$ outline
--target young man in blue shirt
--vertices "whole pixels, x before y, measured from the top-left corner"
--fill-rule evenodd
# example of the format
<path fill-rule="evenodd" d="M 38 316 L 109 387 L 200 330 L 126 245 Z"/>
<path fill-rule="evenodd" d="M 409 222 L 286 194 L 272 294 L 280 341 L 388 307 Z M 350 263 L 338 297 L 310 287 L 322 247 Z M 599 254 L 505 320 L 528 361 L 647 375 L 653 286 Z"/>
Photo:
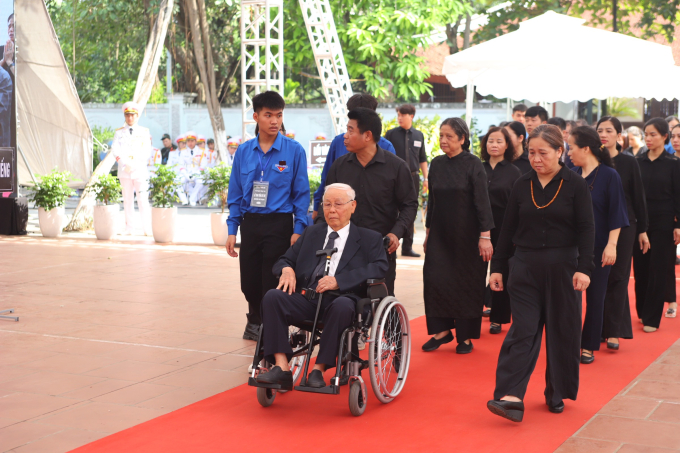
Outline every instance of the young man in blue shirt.
<path fill-rule="evenodd" d="M 249 305 L 247 325 L 243 338 L 257 341 L 261 320 L 260 309 L 262 297 L 271 289 L 277 288 L 278 280 L 272 273 L 273 265 L 298 239 L 306 227 L 310 196 L 306 152 L 299 143 L 279 133 L 282 124 L 285 102 L 278 92 L 267 91 L 253 97 L 253 119 L 257 122 L 259 133 L 257 137 L 240 145 L 234 157 L 228 195 L 229 217 L 227 221 L 229 233 L 226 245 L 227 252 L 232 258 L 240 255 L 235 251 L 236 235 L 240 226 L 241 230 L 240 265 L 241 289 Z"/>
<path fill-rule="evenodd" d="M 344 143 L 344 139 L 345 133 L 341 133 L 332 140 L 329 150 L 322 172 L 320 185 L 314 194 L 314 201 L 312 218 L 316 220 L 325 189 L 325 184 L 328 173 L 335 160 L 349 152 Z M 369 94 L 365 93 L 360 93 L 352 96 L 347 102 L 347 109 L 350 111 L 361 107 L 370 109 L 376 112 L 378 104 L 377 99 Z M 377 144 L 379 147 L 396 155 L 394 147 L 391 142 L 381 136 Z"/>

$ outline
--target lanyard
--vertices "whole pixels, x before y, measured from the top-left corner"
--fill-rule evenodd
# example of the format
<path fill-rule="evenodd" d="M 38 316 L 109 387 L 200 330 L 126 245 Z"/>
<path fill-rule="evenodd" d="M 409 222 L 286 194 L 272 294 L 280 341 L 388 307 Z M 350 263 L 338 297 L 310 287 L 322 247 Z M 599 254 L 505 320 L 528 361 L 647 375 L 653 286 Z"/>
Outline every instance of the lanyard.
<path fill-rule="evenodd" d="M 270 155 L 268 159 L 264 165 L 262 163 L 262 157 L 258 152 L 258 157 L 261 168 L 261 176 L 260 181 L 263 181 L 263 177 L 265 168 L 266 168 L 271 160 L 272 156 L 270 153 Z M 271 148 L 270 151 L 271 152 Z"/>

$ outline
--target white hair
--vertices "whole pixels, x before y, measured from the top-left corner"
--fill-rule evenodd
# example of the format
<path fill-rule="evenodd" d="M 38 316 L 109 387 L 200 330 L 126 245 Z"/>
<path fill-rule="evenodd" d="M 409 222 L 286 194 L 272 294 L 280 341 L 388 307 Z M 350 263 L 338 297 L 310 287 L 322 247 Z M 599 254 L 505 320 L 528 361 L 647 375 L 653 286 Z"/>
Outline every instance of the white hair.
<path fill-rule="evenodd" d="M 336 183 L 325 186 L 324 195 L 324 199 L 327 192 L 332 189 L 337 189 L 345 191 L 349 198 L 349 202 L 355 200 L 356 195 L 354 189 L 350 185 L 342 183 Z"/>

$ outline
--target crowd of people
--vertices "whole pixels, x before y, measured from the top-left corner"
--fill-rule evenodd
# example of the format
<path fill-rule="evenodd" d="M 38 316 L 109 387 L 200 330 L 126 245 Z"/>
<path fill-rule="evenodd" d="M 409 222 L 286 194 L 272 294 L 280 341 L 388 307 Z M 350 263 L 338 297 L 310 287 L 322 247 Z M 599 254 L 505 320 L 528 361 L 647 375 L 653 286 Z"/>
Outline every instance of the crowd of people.
<path fill-rule="evenodd" d="M 514 421 L 522 421 L 524 394 L 539 355 L 544 328 L 547 348 L 546 403 L 550 412 L 562 413 L 565 399 L 577 398 L 580 364 L 592 364 L 601 344 L 618 351 L 621 339 L 633 338 L 628 285 L 633 260 L 635 283 L 635 311 L 644 333 L 656 332 L 663 317 L 675 318 L 675 250 L 680 238 L 680 160 L 672 154 L 680 151 L 680 121 L 653 117 L 642 130 L 633 126 L 625 131 L 616 117 L 602 116 L 595 126 L 550 117 L 544 107 L 516 105 L 512 121 L 489 128 L 481 141 L 481 159 L 472 154 L 470 130 L 461 118 L 447 118 L 439 127 L 442 154 L 427 164 L 423 135 L 413 128 L 414 107 L 409 105 L 398 108 L 400 126 L 384 134 L 374 97 L 359 93 L 348 100 L 348 130 L 333 139 L 314 203 L 313 224 L 345 217 L 358 227 L 378 232 L 386 240 L 387 266 L 383 274 L 364 277 L 384 277 L 390 294 L 394 294 L 398 241 L 404 240 L 402 255 L 415 256 L 411 248 L 421 172 L 428 195 L 423 282 L 427 329 L 431 337 L 421 348 L 430 353 L 457 337 L 456 353 L 469 354 L 480 336 L 483 316 L 490 316 L 490 333 L 497 334 L 512 321 L 499 355 L 494 396 L 487 404 L 492 412 Z M 266 92 L 252 98 L 259 136 L 242 144 L 235 156 L 229 190 L 229 238 L 225 247 L 232 258 L 240 255 L 241 287 L 249 306 L 243 339 L 257 340 L 262 326 L 293 315 L 281 310 L 282 292 L 301 292 L 313 304 L 319 294 L 333 290 L 342 294 L 349 290 L 331 272 L 323 279 L 318 272 L 296 277 L 294 265 L 279 261 L 308 229 L 309 186 L 304 148 L 281 132 L 285 102 L 276 92 Z M 285 344 L 265 341 L 265 355 L 278 358 L 266 382 L 288 381 Z M 277 315 L 263 314 L 262 299 L 278 303 Z M 328 226 L 325 243 L 333 245 L 342 229 Z M 335 358 L 325 357 L 324 369 L 335 366 Z M 238 229 L 242 237 L 239 253 L 235 250 Z M 323 235 L 319 229 L 317 248 L 324 246 Z M 315 385 L 325 385 L 317 369 Z M 327 188 L 338 189 L 329 202 Z M 348 306 L 343 307 L 343 319 L 350 319 Z M 582 291 L 586 301 L 585 320 L 582 311 Z M 287 256 L 301 252 L 293 247 Z"/>

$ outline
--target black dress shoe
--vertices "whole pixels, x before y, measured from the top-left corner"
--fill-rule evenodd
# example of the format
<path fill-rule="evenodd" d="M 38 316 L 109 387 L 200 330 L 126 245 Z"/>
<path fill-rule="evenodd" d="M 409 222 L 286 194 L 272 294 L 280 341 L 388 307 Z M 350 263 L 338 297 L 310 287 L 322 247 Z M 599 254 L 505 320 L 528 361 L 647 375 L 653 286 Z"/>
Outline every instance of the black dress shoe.
<path fill-rule="evenodd" d="M 502 328 L 501 324 L 493 323 L 491 323 L 490 329 L 490 333 L 493 334 L 500 334 L 502 330 Z"/>
<path fill-rule="evenodd" d="M 449 330 L 449 333 L 444 337 L 438 340 L 434 336 L 429 340 L 422 346 L 422 350 L 426 352 L 430 352 L 435 350 L 439 348 L 442 344 L 450 343 L 454 338 L 453 334 Z"/>
<path fill-rule="evenodd" d="M 246 326 L 245 331 L 244 329 L 243 339 L 248 340 L 257 341 L 259 337 L 259 333 L 260 325 L 248 322 Z"/>
<path fill-rule="evenodd" d="M 459 343 L 456 348 L 456 353 L 459 354 L 467 354 L 472 352 L 474 346 L 471 340 L 469 344 L 464 343 Z"/>
<path fill-rule="evenodd" d="M 323 378 L 323 373 L 319 370 L 313 370 L 309 375 L 306 384 L 308 387 L 317 388 L 322 388 L 326 386 L 326 384 Z"/>
<path fill-rule="evenodd" d="M 413 258 L 421 257 L 421 255 L 417 253 L 412 250 L 404 251 L 402 249 L 402 256 L 407 257 L 415 257 Z"/>
<path fill-rule="evenodd" d="M 482 317 L 486 318 L 490 317 L 491 311 L 491 309 L 487 309 L 483 311 L 482 316 Z"/>
<path fill-rule="evenodd" d="M 552 413 L 562 413 L 564 410 L 565 406 L 563 401 L 559 401 L 561 402 L 556 405 L 552 405 L 546 402 L 548 406 L 549 411 Z"/>
<path fill-rule="evenodd" d="M 508 401 L 500 400 L 489 400 L 486 407 L 493 413 L 514 422 L 521 422 L 523 418 L 524 408 L 523 402 Z"/>
<path fill-rule="evenodd" d="M 580 361 L 582 364 L 590 364 L 594 362 L 594 354 L 592 353 L 591 352 L 589 356 L 588 354 L 582 352 L 581 356 Z"/>
<path fill-rule="evenodd" d="M 610 349 L 615 350 L 619 350 L 620 343 L 614 343 L 607 341 L 607 348 Z"/>
<path fill-rule="evenodd" d="M 259 383 L 274 384 L 280 384 L 283 388 L 292 389 L 293 384 L 292 371 L 284 371 L 278 366 L 273 366 L 269 371 L 265 373 L 259 373 L 255 380 Z"/>

